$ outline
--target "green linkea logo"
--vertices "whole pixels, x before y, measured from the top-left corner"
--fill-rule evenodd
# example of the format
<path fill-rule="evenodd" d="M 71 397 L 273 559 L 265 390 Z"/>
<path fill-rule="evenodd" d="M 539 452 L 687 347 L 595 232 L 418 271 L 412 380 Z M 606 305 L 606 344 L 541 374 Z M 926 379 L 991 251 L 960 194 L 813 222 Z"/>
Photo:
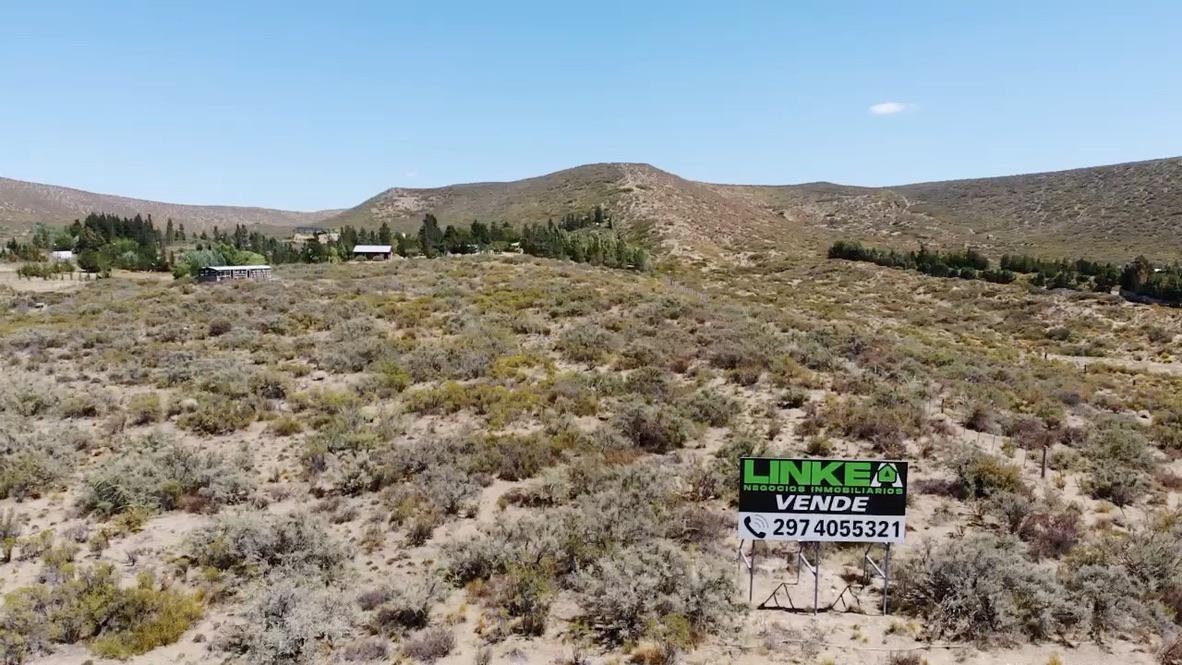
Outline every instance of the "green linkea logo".
<path fill-rule="evenodd" d="M 877 470 L 870 485 L 872 487 L 881 487 L 885 486 L 896 487 L 902 487 L 902 480 L 894 462 L 880 462 Z"/>

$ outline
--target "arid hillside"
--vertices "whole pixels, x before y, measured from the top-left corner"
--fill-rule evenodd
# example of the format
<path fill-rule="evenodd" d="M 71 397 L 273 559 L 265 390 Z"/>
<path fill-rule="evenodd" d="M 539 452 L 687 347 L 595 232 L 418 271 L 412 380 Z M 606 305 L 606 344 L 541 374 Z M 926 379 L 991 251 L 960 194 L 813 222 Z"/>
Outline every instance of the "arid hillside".
<path fill-rule="evenodd" d="M 582 166 L 520 181 L 465 184 L 432 189 L 392 188 L 325 222 L 371 227 L 386 222 L 395 230 L 416 231 L 424 215 L 430 211 L 444 224 L 467 224 L 476 219 L 484 221 L 509 221 L 515 224 L 542 223 L 573 211 L 585 211 L 599 204 L 610 210 L 621 229 L 646 237 L 672 254 L 708 258 L 716 256 L 720 248 L 743 236 L 766 248 L 774 246 L 782 233 L 791 232 L 780 217 L 766 207 L 702 183 L 687 180 L 647 164 L 629 163 L 607 163 Z"/>
<path fill-rule="evenodd" d="M 869 240 L 893 239 L 897 244 L 912 245 L 917 241 L 950 247 L 967 244 L 990 251 L 1121 258 L 1130 258 L 1139 253 L 1163 259 L 1175 258 L 1182 248 L 1182 158 L 1172 158 L 1056 172 L 914 184 L 887 188 L 862 188 L 823 183 L 782 186 L 715 186 L 716 191 L 765 207 L 789 220 L 818 228 L 830 234 Z"/>
<path fill-rule="evenodd" d="M 189 205 L 158 202 L 90 192 L 64 187 L 0 178 L 0 236 L 29 227 L 38 222 L 54 225 L 67 224 L 92 212 L 101 212 L 131 217 L 137 214 L 150 215 L 161 222 L 169 218 L 191 230 L 207 230 L 215 226 L 225 229 L 241 224 L 274 232 L 300 225 L 313 224 L 337 212 L 333 210 L 310 212 L 299 212 L 252 207 Z"/>
<path fill-rule="evenodd" d="M 645 164 L 611 163 L 587 165 L 521 181 L 466 184 L 432 189 L 391 188 L 327 222 L 374 226 L 385 222 L 398 230 L 413 231 L 428 211 L 445 224 L 467 224 L 473 220 L 535 223 L 599 205 L 611 210 L 622 227 L 644 235 L 674 254 L 714 259 L 722 247 L 790 252 L 816 249 L 835 238 L 848 237 L 909 247 L 921 242 L 944 247 L 974 246 L 991 253 L 1016 252 L 1123 259 L 1142 253 L 1158 259 L 1171 259 L 1182 247 L 1182 159 L 1174 158 L 1056 172 L 873 188 L 824 183 L 777 186 L 724 185 L 694 182 Z"/>
<path fill-rule="evenodd" d="M 817 251 L 837 237 L 910 248 L 921 242 L 948 249 L 968 245 L 992 254 L 1012 252 L 1092 258 L 1117 261 L 1143 254 L 1159 260 L 1173 260 L 1182 250 L 1182 157 L 1057 172 L 871 188 L 822 183 L 776 186 L 706 184 L 689 180 L 643 163 L 606 163 L 586 165 L 524 180 L 462 184 L 426 189 L 391 188 L 345 211 L 298 212 L 225 206 L 191 206 L 144 201 L 0 178 L 0 227 L 20 228 L 34 222 L 65 223 L 94 210 L 122 215 L 146 214 L 199 228 L 243 224 L 281 233 L 299 224 L 350 225 L 374 228 L 385 222 L 397 231 L 414 232 L 427 212 L 435 215 L 441 224 L 466 225 L 477 219 L 484 222 L 537 223 L 602 206 L 609 210 L 622 230 L 648 240 L 667 254 L 709 262 L 733 251 L 796 254 Z"/>

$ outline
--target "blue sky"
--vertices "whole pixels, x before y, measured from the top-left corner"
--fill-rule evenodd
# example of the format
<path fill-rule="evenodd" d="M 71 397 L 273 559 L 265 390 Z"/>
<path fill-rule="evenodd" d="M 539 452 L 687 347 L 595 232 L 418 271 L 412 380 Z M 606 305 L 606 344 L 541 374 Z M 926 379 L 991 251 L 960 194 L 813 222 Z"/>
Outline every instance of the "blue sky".
<path fill-rule="evenodd" d="M 819 180 L 871 185 L 1049 170 L 1182 154 L 1182 3 L 986 2 L 453 2 L 424 3 L 176 2 L 12 2 L 0 15 L 0 175 L 110 193 L 178 202 L 239 204 L 301 209 L 351 206 L 387 187 L 521 178 L 589 162 L 644 161 L 686 177 L 710 181 L 777 184 Z"/>

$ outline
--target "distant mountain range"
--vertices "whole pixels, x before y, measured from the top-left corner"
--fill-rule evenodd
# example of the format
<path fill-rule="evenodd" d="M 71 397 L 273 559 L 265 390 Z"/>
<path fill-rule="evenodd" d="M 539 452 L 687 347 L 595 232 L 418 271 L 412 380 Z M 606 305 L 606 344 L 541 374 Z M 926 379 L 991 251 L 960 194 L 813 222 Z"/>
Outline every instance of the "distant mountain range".
<path fill-rule="evenodd" d="M 1182 157 L 1045 173 L 872 188 L 823 183 L 777 186 L 712 184 L 690 181 L 646 164 L 624 163 L 591 164 L 519 181 L 462 184 L 430 189 L 391 188 L 345 211 L 300 212 L 225 206 L 190 206 L 145 201 L 0 178 L 0 224 L 18 228 L 35 222 L 64 223 L 93 211 L 149 214 L 161 221 L 169 217 L 193 229 L 244 224 L 278 232 L 296 226 L 350 224 L 369 227 L 387 223 L 397 230 L 414 231 L 427 211 L 436 215 L 442 224 L 466 224 L 475 219 L 520 223 L 540 222 L 601 205 L 610 210 L 622 230 L 647 238 L 670 253 L 705 259 L 737 248 L 755 251 L 812 251 L 837 237 L 911 248 L 921 241 L 944 247 L 969 245 L 993 252 L 1021 252 L 1119 259 L 1142 253 L 1161 259 L 1177 259 L 1182 253 Z"/>

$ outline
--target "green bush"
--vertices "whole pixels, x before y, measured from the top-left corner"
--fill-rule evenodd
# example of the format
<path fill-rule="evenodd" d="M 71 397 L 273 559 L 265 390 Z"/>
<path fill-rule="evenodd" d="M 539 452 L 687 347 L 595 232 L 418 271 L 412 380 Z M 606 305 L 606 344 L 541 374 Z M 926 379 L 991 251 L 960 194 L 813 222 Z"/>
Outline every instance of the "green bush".
<path fill-rule="evenodd" d="M 154 392 L 142 393 L 132 396 L 128 402 L 127 413 L 129 423 L 133 425 L 143 425 L 159 422 L 163 417 L 163 409 L 161 403 L 160 396 Z"/>
<path fill-rule="evenodd" d="M 270 429 L 274 434 L 284 437 L 291 436 L 299 433 L 303 431 L 303 426 L 298 418 L 288 415 L 284 415 L 276 418 L 270 423 Z"/>
<path fill-rule="evenodd" d="M 17 589 L 6 596 L 3 612 L 0 616 L 0 651 L 9 663 L 19 663 L 28 657 L 47 650 L 51 643 L 69 644 L 91 640 L 91 648 L 100 656 L 125 659 L 174 642 L 202 615 L 202 607 L 195 597 L 177 590 L 160 587 L 150 573 L 142 573 L 134 586 L 122 586 L 111 564 L 99 564 L 92 567 L 80 568 L 72 565 L 59 567 L 52 581 Z"/>
<path fill-rule="evenodd" d="M 1083 484 L 1089 493 L 1095 498 L 1108 500 L 1119 506 L 1130 505 L 1150 491 L 1151 483 L 1147 472 L 1153 465 L 1153 450 L 1146 438 L 1137 429 L 1118 423 L 1107 423 L 1090 440 L 1082 453 L 1089 463 L 1090 474 Z"/>
<path fill-rule="evenodd" d="M 561 333 L 555 345 L 558 351 L 569 361 L 594 365 L 602 363 L 610 353 L 614 352 L 618 345 L 618 339 L 614 334 L 595 324 L 577 324 Z"/>
<path fill-rule="evenodd" d="M 961 497 L 968 498 L 987 498 L 999 493 L 1005 493 L 1025 495 L 1030 492 L 1021 478 L 1021 470 L 1016 466 L 1006 463 L 997 457 L 966 446 L 951 460 L 950 465 L 956 476 L 956 486 Z"/>
<path fill-rule="evenodd" d="M 500 627 L 501 631 L 528 636 L 539 636 L 544 634 L 554 591 L 554 584 L 550 573 L 542 566 L 512 565 L 504 574 L 493 577 L 490 581 L 490 603 L 499 609 L 505 620 Z"/>
<path fill-rule="evenodd" d="M 177 421 L 179 427 L 203 434 L 212 435 L 226 435 L 245 428 L 255 421 L 256 413 L 252 400 L 234 399 L 211 393 L 202 393 L 197 398 L 197 407 L 192 411 L 181 415 Z"/>
<path fill-rule="evenodd" d="M 714 427 L 725 427 L 739 411 L 739 403 L 707 387 L 692 394 L 683 404 L 686 415 L 694 421 L 707 424 Z"/>

